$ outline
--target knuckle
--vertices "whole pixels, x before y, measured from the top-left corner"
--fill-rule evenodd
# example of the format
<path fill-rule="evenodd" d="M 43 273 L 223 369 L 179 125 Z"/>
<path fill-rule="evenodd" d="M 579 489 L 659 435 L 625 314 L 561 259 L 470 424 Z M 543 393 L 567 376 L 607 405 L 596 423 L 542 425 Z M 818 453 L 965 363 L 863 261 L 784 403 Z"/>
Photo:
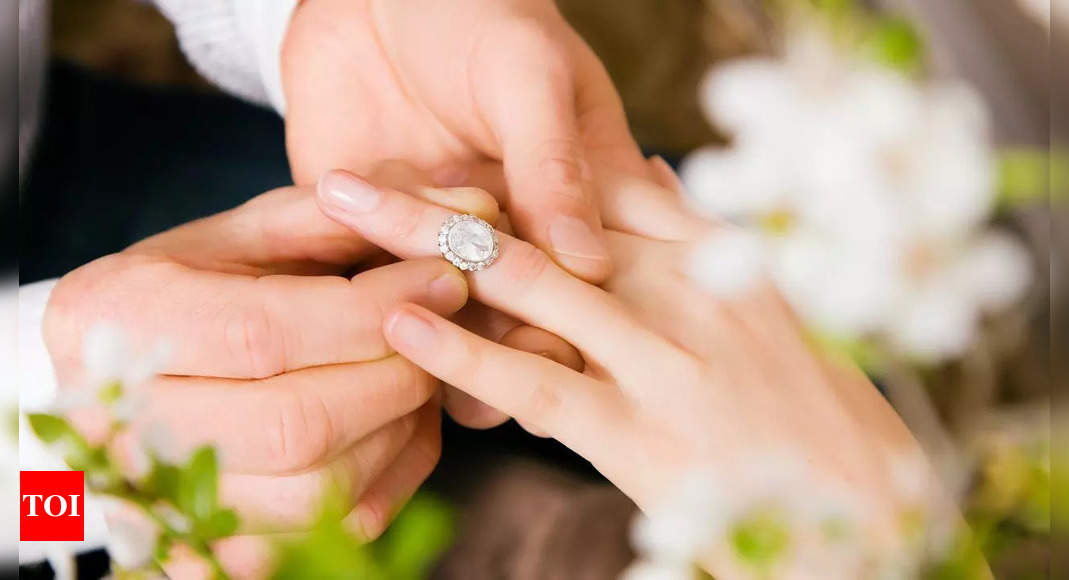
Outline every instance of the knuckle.
<path fill-rule="evenodd" d="M 299 472 L 319 464 L 328 457 L 334 435 L 329 411 L 321 398 L 307 392 L 286 390 L 279 390 L 274 405 L 274 412 L 268 415 L 270 418 L 265 426 L 270 458 L 280 470 L 286 472 Z"/>
<path fill-rule="evenodd" d="M 410 410 L 417 409 L 432 397 L 438 386 L 438 380 L 409 361 L 400 356 L 393 356 L 382 363 L 390 366 L 380 379 L 390 386 L 387 390 L 397 399 L 395 400 L 403 401 L 402 408 Z"/>
<path fill-rule="evenodd" d="M 45 311 L 42 326 L 43 339 L 53 357 L 66 357 L 73 346 L 70 338 L 81 334 L 84 329 L 84 307 L 88 296 L 83 280 L 79 275 L 79 269 L 61 278 L 52 291 Z"/>
<path fill-rule="evenodd" d="M 585 201 L 585 197 L 581 196 L 585 179 L 585 173 L 580 145 L 575 139 L 567 138 L 557 138 L 544 141 L 536 147 L 532 154 L 537 161 L 534 169 L 537 173 L 552 189 L 551 194 L 573 198 L 577 201 Z"/>
<path fill-rule="evenodd" d="M 457 384 L 476 384 L 480 382 L 484 373 L 484 363 L 481 351 L 473 344 L 467 341 L 463 341 L 449 347 L 449 353 L 444 353 L 441 359 L 444 366 L 444 376 L 448 378 L 449 382 Z"/>
<path fill-rule="evenodd" d="M 566 72 L 569 68 L 569 60 L 562 41 L 562 28 L 548 25 L 545 18 L 532 15 L 527 17 L 518 17 L 490 31 L 476 49 L 477 62 L 497 63 L 515 66 L 517 58 L 541 70 L 556 74 Z M 510 48 L 505 51 L 501 50 L 503 46 Z"/>
<path fill-rule="evenodd" d="M 420 204 L 421 208 L 416 211 L 394 211 L 390 218 L 391 225 L 388 233 L 393 240 L 411 240 L 420 234 L 419 229 L 424 217 L 427 213 L 427 208 Z"/>
<path fill-rule="evenodd" d="M 545 273 L 550 266 L 551 262 L 544 252 L 528 242 L 521 241 L 513 245 L 509 252 L 503 254 L 499 266 L 504 278 L 513 284 L 514 288 L 519 290 L 531 288 Z"/>
<path fill-rule="evenodd" d="M 544 430 L 546 425 L 555 421 L 561 412 L 562 406 L 562 400 L 559 392 L 555 386 L 540 379 L 530 384 L 527 391 L 520 400 L 526 421 Z"/>
<path fill-rule="evenodd" d="M 224 341 L 230 357 L 244 365 L 248 378 L 268 378 L 286 371 L 286 358 L 284 336 L 274 324 L 267 308 L 261 300 L 251 300 L 247 304 L 224 313 L 223 329 Z"/>
<path fill-rule="evenodd" d="M 566 74 L 569 69 L 569 59 L 565 51 L 560 27 L 548 26 L 543 18 L 532 17 L 530 18 L 518 18 L 511 24 L 502 28 L 500 32 L 503 38 L 508 40 L 505 46 L 513 46 L 515 51 L 549 74 Z"/>
<path fill-rule="evenodd" d="M 333 489 L 338 476 L 335 472 L 335 468 L 331 466 L 300 475 L 296 479 L 296 485 L 279 485 L 270 499 L 274 511 L 273 518 L 294 525 L 308 525 L 312 523 L 310 515 L 315 514 L 322 505 L 326 494 Z"/>
<path fill-rule="evenodd" d="M 98 259 L 71 272 L 61 278 L 51 292 L 45 310 L 41 328 L 43 339 L 50 354 L 58 365 L 76 364 L 81 360 L 78 345 L 82 336 L 96 318 L 122 318 L 116 309 L 126 302 L 122 294 L 123 283 L 138 266 L 140 262 L 137 256 L 126 254 L 113 254 Z"/>

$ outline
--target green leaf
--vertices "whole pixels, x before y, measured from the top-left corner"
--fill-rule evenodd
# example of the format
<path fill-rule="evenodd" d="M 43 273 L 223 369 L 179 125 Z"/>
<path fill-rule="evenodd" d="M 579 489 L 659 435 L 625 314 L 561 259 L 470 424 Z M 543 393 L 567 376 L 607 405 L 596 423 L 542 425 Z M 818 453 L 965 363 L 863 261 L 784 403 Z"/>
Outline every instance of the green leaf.
<path fill-rule="evenodd" d="M 357 578 L 386 579 L 391 577 L 375 560 L 371 551 L 364 546 L 336 519 L 320 519 L 308 533 L 299 539 L 279 544 L 276 551 L 275 568 L 270 577 L 281 580 L 313 578 L 325 580 Z"/>
<path fill-rule="evenodd" d="M 886 356 L 882 349 L 876 344 L 869 340 L 844 338 L 834 334 L 816 329 L 811 329 L 806 333 L 809 340 L 818 350 L 834 355 L 844 356 L 852 361 L 865 372 L 871 374 L 877 374 L 884 368 Z"/>
<path fill-rule="evenodd" d="M 89 472 L 97 470 L 107 470 L 110 464 L 106 451 L 101 448 L 93 448 L 82 435 L 77 432 L 64 418 L 46 413 L 32 413 L 27 415 L 31 428 L 38 437 L 48 445 L 56 447 L 62 452 L 64 460 L 71 469 Z"/>
<path fill-rule="evenodd" d="M 1004 209 L 1034 204 L 1046 204 L 1049 200 L 1057 200 L 1065 197 L 1069 188 L 1069 155 L 1064 152 L 1052 154 L 1040 149 L 1016 148 L 1000 152 L 998 162 L 998 201 L 1000 208 Z"/>
<path fill-rule="evenodd" d="M 121 381 L 113 380 L 104 385 L 98 392 L 97 395 L 101 402 L 105 404 L 110 404 L 116 402 L 121 398 L 124 389 Z"/>
<path fill-rule="evenodd" d="M 239 522 L 236 512 L 230 509 L 220 509 L 215 512 L 206 522 L 202 523 L 198 532 L 201 537 L 207 541 L 211 541 L 217 539 L 233 535 L 238 528 Z"/>
<path fill-rule="evenodd" d="M 766 568 L 771 565 L 785 553 L 790 544 L 790 533 L 780 517 L 776 513 L 766 510 L 760 510 L 737 522 L 730 535 L 732 546 L 739 560 L 755 568 Z"/>
<path fill-rule="evenodd" d="M 178 508 L 180 504 L 177 491 L 181 488 L 182 473 L 179 467 L 163 463 L 153 456 L 150 470 L 143 483 L 143 487 L 148 495 L 166 500 Z"/>
<path fill-rule="evenodd" d="M 183 474 L 178 496 L 180 509 L 194 520 L 194 527 L 199 522 L 208 521 L 215 513 L 217 509 L 218 464 L 214 447 L 204 446 L 196 450 Z"/>
<path fill-rule="evenodd" d="M 32 413 L 27 416 L 31 427 L 38 438 L 48 445 L 55 444 L 66 438 L 81 438 L 64 418 L 44 413 Z"/>
<path fill-rule="evenodd" d="M 170 551 L 173 545 L 173 539 L 169 536 L 165 534 L 161 534 L 157 541 L 155 553 L 155 560 L 158 562 L 166 562 L 169 557 Z"/>
<path fill-rule="evenodd" d="M 431 568 L 452 542 L 454 534 L 454 524 L 452 510 L 445 502 L 427 493 L 421 493 L 413 498 L 404 508 L 376 546 L 382 557 L 385 568 L 391 572 L 393 577 L 404 579 L 424 578 L 428 576 Z"/>
<path fill-rule="evenodd" d="M 877 19 L 867 34 L 864 44 L 864 51 L 877 61 L 896 70 L 907 73 L 917 72 L 923 64 L 925 49 L 923 40 L 909 21 L 903 18 L 895 17 Z"/>
<path fill-rule="evenodd" d="M 974 535 L 962 527 L 954 538 L 952 548 L 944 555 L 942 559 L 933 563 L 923 576 L 928 580 L 977 580 L 990 577 L 987 573 L 987 568 L 981 547 L 982 541 L 978 536 L 986 536 L 985 532 L 978 528 Z"/>
<path fill-rule="evenodd" d="M 313 578 L 322 579 L 363 578 L 409 580 L 427 577 L 432 567 L 453 538 L 453 513 L 446 503 L 426 494 L 419 494 L 406 506 L 383 536 L 373 543 L 365 544 L 342 524 L 341 520 L 347 511 L 344 499 L 340 494 L 329 491 L 325 495 L 319 518 L 308 534 L 298 539 L 280 543 L 276 552 L 276 567 L 270 578 L 277 579 L 294 579 Z"/>

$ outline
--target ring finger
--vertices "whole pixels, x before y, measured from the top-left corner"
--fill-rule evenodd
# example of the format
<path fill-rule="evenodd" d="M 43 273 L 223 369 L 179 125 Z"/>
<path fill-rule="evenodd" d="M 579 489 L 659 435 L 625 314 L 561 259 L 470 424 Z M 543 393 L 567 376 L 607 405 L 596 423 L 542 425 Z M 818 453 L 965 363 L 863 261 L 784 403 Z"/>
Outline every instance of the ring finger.
<path fill-rule="evenodd" d="M 645 360 L 671 359 L 675 351 L 666 341 L 644 329 L 607 293 L 566 273 L 534 246 L 500 233 L 500 256 L 492 267 L 468 274 L 470 292 L 480 302 L 558 335 L 601 363 L 640 378 L 651 372 Z M 436 231 L 454 213 L 391 189 L 376 188 L 353 175 L 338 170 L 324 175 L 318 190 L 318 201 L 327 215 L 350 227 L 377 245 L 402 258 L 426 257 L 439 255 Z M 603 340 L 606 335 L 629 336 L 626 346 Z"/>

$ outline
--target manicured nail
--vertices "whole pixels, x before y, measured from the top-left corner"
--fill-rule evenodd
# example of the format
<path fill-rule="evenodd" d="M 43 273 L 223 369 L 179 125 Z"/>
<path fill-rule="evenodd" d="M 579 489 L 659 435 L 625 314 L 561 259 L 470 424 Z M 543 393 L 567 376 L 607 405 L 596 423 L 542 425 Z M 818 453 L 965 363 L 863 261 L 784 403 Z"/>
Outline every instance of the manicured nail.
<path fill-rule="evenodd" d="M 407 308 L 404 308 L 395 312 L 387 327 L 387 331 L 393 341 L 403 347 L 407 347 L 406 353 L 419 352 L 425 352 L 433 346 L 437 339 L 437 331 L 434 325 L 420 315 Z"/>
<path fill-rule="evenodd" d="M 364 213 L 374 210 L 378 205 L 381 195 L 377 189 L 364 180 L 348 172 L 334 170 L 324 173 L 317 184 L 317 194 L 321 202 L 328 207 L 346 213 Z"/>
<path fill-rule="evenodd" d="M 549 233 L 550 243 L 554 252 L 563 256 L 573 257 L 591 260 L 609 260 L 608 253 L 602 241 L 596 236 L 587 223 L 575 217 L 569 216 L 557 216 L 550 225 Z"/>

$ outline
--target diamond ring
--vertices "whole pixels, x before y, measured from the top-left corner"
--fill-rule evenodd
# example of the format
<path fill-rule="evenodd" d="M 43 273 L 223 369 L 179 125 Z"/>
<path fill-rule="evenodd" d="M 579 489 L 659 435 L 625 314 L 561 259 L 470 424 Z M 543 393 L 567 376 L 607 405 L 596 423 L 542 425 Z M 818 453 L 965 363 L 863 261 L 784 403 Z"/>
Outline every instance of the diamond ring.
<path fill-rule="evenodd" d="M 454 215 L 444 222 L 438 234 L 438 244 L 441 254 L 456 267 L 462 270 L 482 270 L 494 262 L 500 253 L 497 233 L 491 225 L 474 215 L 465 214 L 463 215 Z"/>

